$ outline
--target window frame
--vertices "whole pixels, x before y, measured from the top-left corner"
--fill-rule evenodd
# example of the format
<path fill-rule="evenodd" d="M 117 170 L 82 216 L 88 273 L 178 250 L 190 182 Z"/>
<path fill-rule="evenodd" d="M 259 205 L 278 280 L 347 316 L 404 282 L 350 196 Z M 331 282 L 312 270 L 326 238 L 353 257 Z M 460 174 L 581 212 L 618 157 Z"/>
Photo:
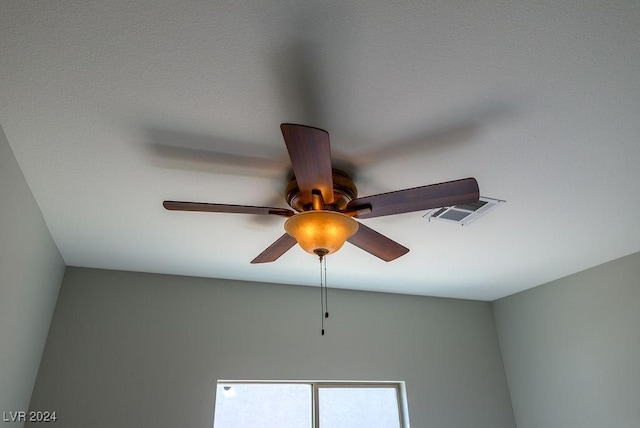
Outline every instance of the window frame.
<path fill-rule="evenodd" d="M 216 394 L 217 396 L 218 386 L 223 385 L 246 384 L 298 384 L 309 385 L 311 389 L 311 428 L 321 428 L 319 424 L 319 390 L 322 388 L 395 388 L 398 412 L 399 428 L 410 428 L 406 390 L 406 386 L 404 381 L 339 381 L 333 380 L 329 381 L 295 380 L 218 380 L 216 386 Z M 215 423 L 215 402 L 214 404 L 214 425 Z"/>

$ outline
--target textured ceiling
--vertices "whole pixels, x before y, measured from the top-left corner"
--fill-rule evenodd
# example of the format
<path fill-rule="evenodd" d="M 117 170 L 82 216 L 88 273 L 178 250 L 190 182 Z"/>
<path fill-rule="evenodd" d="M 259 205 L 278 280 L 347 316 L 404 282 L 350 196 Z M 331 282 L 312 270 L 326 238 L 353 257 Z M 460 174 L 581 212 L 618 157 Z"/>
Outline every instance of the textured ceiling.
<path fill-rule="evenodd" d="M 273 264 L 252 265 L 248 262 L 283 233 L 282 218 L 164 211 L 161 204 L 165 199 L 286 207 L 283 195 L 290 164 L 278 125 L 283 122 L 303 123 L 329 131 L 335 163 L 353 173 L 361 196 L 473 176 L 478 180 L 482 195 L 508 201 L 468 227 L 427 220 L 418 212 L 362 221 L 411 249 L 409 254 L 388 264 L 348 244 L 328 260 L 328 286 L 438 296 L 492 300 L 640 250 L 640 141 L 640 3 L 636 1 L 396 1 L 307 1 L 177 2 L 157 0 L 33 2 L 0 0 L 0 122 L 67 265 L 309 285 L 319 284 L 318 261 L 296 246 Z"/>

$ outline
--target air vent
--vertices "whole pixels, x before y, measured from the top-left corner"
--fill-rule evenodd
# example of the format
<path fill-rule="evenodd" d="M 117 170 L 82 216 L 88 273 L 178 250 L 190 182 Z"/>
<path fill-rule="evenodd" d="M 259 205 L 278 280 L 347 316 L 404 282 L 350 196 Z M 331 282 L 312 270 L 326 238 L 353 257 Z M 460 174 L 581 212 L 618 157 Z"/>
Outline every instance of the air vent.
<path fill-rule="evenodd" d="M 478 202 L 468 204 L 464 204 L 448 207 L 438 208 L 427 212 L 423 217 L 428 218 L 430 222 L 432 219 L 437 220 L 445 221 L 462 225 L 468 224 L 476 220 L 498 205 L 505 202 L 504 200 L 495 199 L 481 196 Z"/>

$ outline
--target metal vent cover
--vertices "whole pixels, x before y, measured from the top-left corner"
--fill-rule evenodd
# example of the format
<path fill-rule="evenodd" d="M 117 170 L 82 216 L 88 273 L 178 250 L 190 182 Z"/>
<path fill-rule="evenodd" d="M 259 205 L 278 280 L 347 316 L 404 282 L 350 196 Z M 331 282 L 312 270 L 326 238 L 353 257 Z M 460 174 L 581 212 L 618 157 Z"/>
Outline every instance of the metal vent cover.
<path fill-rule="evenodd" d="M 450 207 L 437 208 L 429 211 L 422 216 L 426 218 L 430 221 L 433 219 L 464 225 L 471 223 L 484 215 L 489 211 L 505 201 L 503 200 L 481 196 L 477 202 L 468 204 L 463 204 Z"/>

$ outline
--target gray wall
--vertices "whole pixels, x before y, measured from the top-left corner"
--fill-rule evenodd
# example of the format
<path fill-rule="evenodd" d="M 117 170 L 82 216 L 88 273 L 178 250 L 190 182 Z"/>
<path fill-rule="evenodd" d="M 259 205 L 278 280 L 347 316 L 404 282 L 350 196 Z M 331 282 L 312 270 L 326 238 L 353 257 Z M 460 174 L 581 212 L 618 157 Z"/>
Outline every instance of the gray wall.
<path fill-rule="evenodd" d="M 330 317 L 325 337 L 320 336 L 320 302 L 317 288 L 204 279 L 67 267 L 33 397 L 32 408 L 57 410 L 60 427 L 169 427 L 212 428 L 216 379 L 323 379 L 406 380 L 411 422 L 414 427 L 451 427 L 498 428 L 515 426 L 490 303 L 338 290 L 329 290 Z"/>
<path fill-rule="evenodd" d="M 640 253 L 631 255 L 553 282 L 494 302 L 494 313 L 518 428 L 600 428 L 604 427 L 635 428 L 640 427 Z"/>
<path fill-rule="evenodd" d="M 40 212 L 4 134 L 0 127 L 0 412 L 27 410 L 64 271 L 64 263 L 51 237 Z M 23 425 L 18 423 L 5 423 L 1 424 L 15 428 Z"/>

